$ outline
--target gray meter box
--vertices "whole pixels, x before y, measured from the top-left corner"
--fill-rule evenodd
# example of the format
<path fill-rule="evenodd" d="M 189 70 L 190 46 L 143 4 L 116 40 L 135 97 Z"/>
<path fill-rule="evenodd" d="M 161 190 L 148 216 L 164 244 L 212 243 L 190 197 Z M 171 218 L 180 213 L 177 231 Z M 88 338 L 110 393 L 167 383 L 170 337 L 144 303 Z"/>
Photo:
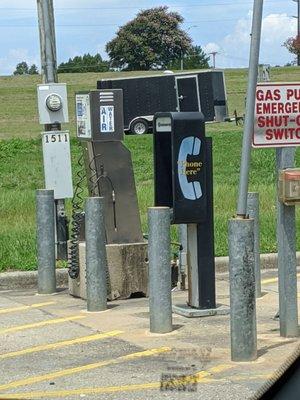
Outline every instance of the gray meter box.
<path fill-rule="evenodd" d="M 69 121 L 68 111 L 67 90 L 65 83 L 49 83 L 45 84 L 37 85 L 38 106 L 39 116 L 39 120 L 40 124 L 68 123 Z"/>
<path fill-rule="evenodd" d="M 89 92 L 79 93 L 76 94 L 76 107 L 77 129 L 77 136 L 79 139 L 96 141 L 119 141 L 123 140 L 124 134 L 123 109 L 123 94 L 121 89 L 116 89 L 112 90 L 93 90 Z"/>
<path fill-rule="evenodd" d="M 42 142 L 44 166 L 45 184 L 46 189 L 50 189 L 54 190 L 54 198 L 57 199 L 73 198 L 72 170 L 71 163 L 70 142 L 69 131 L 49 131 L 42 133 Z"/>

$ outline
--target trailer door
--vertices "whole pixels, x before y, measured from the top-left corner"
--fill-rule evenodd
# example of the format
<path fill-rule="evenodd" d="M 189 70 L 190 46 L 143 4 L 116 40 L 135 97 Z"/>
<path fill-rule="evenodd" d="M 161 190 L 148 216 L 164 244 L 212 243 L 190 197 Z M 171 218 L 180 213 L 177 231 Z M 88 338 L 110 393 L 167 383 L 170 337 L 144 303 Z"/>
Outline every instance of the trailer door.
<path fill-rule="evenodd" d="M 191 76 L 176 76 L 176 87 L 178 107 L 178 111 L 183 112 L 201 111 L 200 103 L 200 99 L 198 85 L 198 78 L 196 75 Z"/>

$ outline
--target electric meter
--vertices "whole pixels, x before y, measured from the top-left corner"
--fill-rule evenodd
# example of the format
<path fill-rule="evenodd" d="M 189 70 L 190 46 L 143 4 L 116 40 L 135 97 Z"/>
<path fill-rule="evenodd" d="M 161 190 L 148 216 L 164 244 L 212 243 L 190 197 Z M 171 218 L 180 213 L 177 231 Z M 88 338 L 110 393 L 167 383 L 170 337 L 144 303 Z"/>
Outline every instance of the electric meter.
<path fill-rule="evenodd" d="M 37 85 L 38 102 L 39 120 L 40 124 L 46 124 L 65 123 L 69 122 L 68 115 L 68 110 L 67 93 L 66 84 L 62 83 L 48 83 L 48 84 Z"/>
<path fill-rule="evenodd" d="M 54 93 L 53 93 L 49 95 L 46 100 L 46 104 L 49 110 L 55 112 L 55 111 L 59 111 L 62 107 L 62 101 L 60 96 Z"/>

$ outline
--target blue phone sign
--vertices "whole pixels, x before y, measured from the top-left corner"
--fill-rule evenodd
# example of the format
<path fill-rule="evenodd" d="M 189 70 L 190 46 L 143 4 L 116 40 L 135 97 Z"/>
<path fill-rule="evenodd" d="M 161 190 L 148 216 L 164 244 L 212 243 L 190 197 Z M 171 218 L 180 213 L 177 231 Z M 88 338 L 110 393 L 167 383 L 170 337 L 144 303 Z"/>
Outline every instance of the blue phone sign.
<path fill-rule="evenodd" d="M 178 157 L 178 177 L 181 190 L 184 197 L 189 200 L 196 200 L 202 197 L 203 194 L 200 182 L 196 180 L 192 181 L 189 181 L 188 178 L 196 177 L 200 171 L 203 164 L 201 161 L 188 161 L 188 156 L 195 156 L 200 155 L 201 145 L 201 141 L 199 138 L 192 136 L 183 139 L 180 146 Z"/>

